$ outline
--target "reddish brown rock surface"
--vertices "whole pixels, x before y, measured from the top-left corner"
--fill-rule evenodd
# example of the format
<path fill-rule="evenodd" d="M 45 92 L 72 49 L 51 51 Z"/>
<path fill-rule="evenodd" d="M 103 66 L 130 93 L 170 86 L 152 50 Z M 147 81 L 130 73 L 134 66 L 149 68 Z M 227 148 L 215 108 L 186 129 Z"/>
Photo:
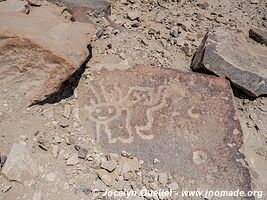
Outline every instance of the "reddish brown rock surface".
<path fill-rule="evenodd" d="M 40 7 L 33 7 L 31 11 L 28 15 L 16 12 L 0 12 L 0 82 L 1 88 L 6 89 L 10 92 L 13 92 L 20 96 L 25 96 L 29 103 L 36 102 L 44 100 L 47 96 L 57 91 L 63 82 L 71 76 L 83 63 L 87 58 L 89 54 L 87 47 L 90 43 L 95 30 L 92 25 L 83 23 L 66 21 L 61 13 L 62 10 L 49 3 Z"/>
<path fill-rule="evenodd" d="M 251 189 L 250 173 L 245 166 L 244 156 L 238 151 L 242 144 L 242 133 L 239 122 L 236 117 L 230 84 L 227 80 L 215 77 L 190 73 L 184 73 L 173 70 L 139 66 L 129 69 L 107 70 L 108 66 L 93 70 L 92 81 L 79 85 L 79 100 L 79 114 L 81 122 L 88 132 L 106 151 L 117 152 L 126 151 L 150 164 L 156 159 L 160 161 L 154 166 L 172 172 L 179 182 L 186 188 L 197 188 L 205 187 L 216 190 L 233 190 L 240 189 L 246 191 Z"/>

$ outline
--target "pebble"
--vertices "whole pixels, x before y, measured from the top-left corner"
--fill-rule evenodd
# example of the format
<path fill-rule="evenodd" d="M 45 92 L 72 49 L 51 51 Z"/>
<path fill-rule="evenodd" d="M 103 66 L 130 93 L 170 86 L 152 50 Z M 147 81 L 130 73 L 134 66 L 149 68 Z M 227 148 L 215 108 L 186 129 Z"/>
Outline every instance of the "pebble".
<path fill-rule="evenodd" d="M 42 194 L 40 190 L 36 190 L 33 195 L 33 196 L 32 200 L 42 200 Z"/>
<path fill-rule="evenodd" d="M 207 159 L 207 155 L 202 151 L 195 151 L 193 154 L 193 162 L 198 165 L 201 164 L 205 163 Z"/>
<path fill-rule="evenodd" d="M 102 34 L 103 36 L 104 30 L 103 29 L 99 29 L 96 33 L 97 38 L 101 38 Z"/>
<path fill-rule="evenodd" d="M 78 158 L 85 159 L 87 157 L 88 151 L 87 149 L 81 148 L 78 150 Z"/>
<path fill-rule="evenodd" d="M 108 161 L 105 161 L 101 163 L 101 167 L 106 170 L 110 172 L 114 171 L 117 165 L 116 161 L 112 160 Z"/>
<path fill-rule="evenodd" d="M 171 33 L 170 31 L 171 36 L 174 36 L 172 37 L 177 38 L 181 32 L 181 31 L 178 26 L 175 26 L 171 28 Z"/>
<path fill-rule="evenodd" d="M 8 186 L 5 186 L 2 188 L 2 192 L 5 193 L 9 191 L 12 187 L 11 185 L 6 185 Z"/>
<path fill-rule="evenodd" d="M 54 173 L 50 173 L 45 176 L 45 180 L 48 182 L 54 182 L 56 178 L 56 174 Z"/>
<path fill-rule="evenodd" d="M 96 170 L 96 173 L 103 183 L 107 185 L 108 186 L 113 186 L 115 184 L 116 180 L 115 174 L 112 174 L 103 169 L 98 169 L 100 170 Z"/>
<path fill-rule="evenodd" d="M 168 175 L 165 173 L 159 173 L 159 175 L 158 179 L 159 183 L 163 185 L 164 186 L 167 184 L 168 180 Z"/>
<path fill-rule="evenodd" d="M 7 156 L 3 155 L 0 154 L 0 167 L 1 169 L 4 165 L 7 159 Z"/>
<path fill-rule="evenodd" d="M 56 145 L 52 145 L 52 153 L 54 158 L 56 159 L 58 157 L 59 147 Z"/>
<path fill-rule="evenodd" d="M 258 4 L 260 2 L 257 0 L 251 0 L 251 2 L 250 0 L 251 4 Z"/>
<path fill-rule="evenodd" d="M 127 18 L 128 18 L 133 21 L 139 19 L 140 17 L 140 13 L 139 13 L 136 11 L 129 11 L 127 14 Z"/>
<path fill-rule="evenodd" d="M 89 195 L 92 191 L 89 187 L 83 186 L 81 186 L 75 190 L 75 194 L 78 194 L 83 192 L 84 194 Z"/>
<path fill-rule="evenodd" d="M 68 119 L 70 118 L 71 110 L 71 106 L 68 104 L 66 104 L 64 108 L 63 116 Z"/>
<path fill-rule="evenodd" d="M 179 185 L 175 182 L 173 182 L 167 185 L 167 187 L 172 191 L 178 190 L 179 189 Z"/>
<path fill-rule="evenodd" d="M 74 166 L 80 163 L 80 161 L 78 157 L 78 153 L 75 153 L 71 155 L 70 156 L 67 160 L 66 162 L 67 166 Z"/>

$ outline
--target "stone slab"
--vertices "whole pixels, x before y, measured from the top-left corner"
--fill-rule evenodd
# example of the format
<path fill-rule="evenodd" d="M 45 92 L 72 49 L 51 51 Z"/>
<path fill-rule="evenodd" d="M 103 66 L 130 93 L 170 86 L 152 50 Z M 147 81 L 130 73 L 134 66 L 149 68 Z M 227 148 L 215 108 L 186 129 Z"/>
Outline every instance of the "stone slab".
<path fill-rule="evenodd" d="M 95 29 L 93 25 L 85 23 L 66 21 L 62 13 L 62 9 L 51 3 L 47 3 L 39 7 L 32 7 L 30 13 L 26 14 L 19 12 L 7 10 L 1 10 L 0 15 L 0 87 L 15 95 L 27 99 L 28 104 L 41 101 L 50 95 L 58 91 L 63 82 L 66 80 L 85 62 L 89 55 L 87 47 L 91 42 L 92 36 L 94 35 Z M 13 0 L 0 3 L 0 8 L 2 4 L 13 3 Z"/>
<path fill-rule="evenodd" d="M 155 157 L 160 161 L 154 167 L 171 172 L 184 188 L 192 188 L 207 187 L 207 189 L 232 190 L 238 189 L 246 191 L 251 190 L 251 180 L 249 171 L 245 166 L 244 156 L 238 151 L 242 144 L 242 132 L 235 111 L 232 98 L 232 92 L 229 81 L 217 77 L 192 73 L 179 72 L 174 70 L 140 66 L 129 68 L 123 66 L 119 69 L 112 69 L 109 65 L 98 67 L 93 66 L 91 81 L 81 81 L 78 89 L 79 93 L 79 119 L 90 137 L 96 140 L 99 145 L 107 151 L 120 153 L 124 150 L 141 159 L 147 164 L 152 164 Z"/>
<path fill-rule="evenodd" d="M 193 71 L 208 72 L 214 73 L 215 75 L 227 78 L 236 86 L 241 89 L 246 93 L 251 96 L 257 97 L 258 96 L 267 94 L 267 47 L 263 45 L 250 43 L 244 33 L 240 31 L 232 30 L 217 29 L 216 31 L 206 35 L 194 56 L 192 61 L 191 68 Z"/>

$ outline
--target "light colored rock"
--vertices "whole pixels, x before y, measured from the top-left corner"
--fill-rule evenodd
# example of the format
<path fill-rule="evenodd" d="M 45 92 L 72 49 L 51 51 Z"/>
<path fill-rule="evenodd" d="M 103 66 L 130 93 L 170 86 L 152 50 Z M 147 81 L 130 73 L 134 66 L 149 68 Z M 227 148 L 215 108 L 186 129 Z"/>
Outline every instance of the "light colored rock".
<path fill-rule="evenodd" d="M 141 168 L 141 164 L 139 162 L 137 158 L 129 159 L 131 158 L 121 157 L 121 160 L 120 158 L 119 163 L 122 175 L 123 174 L 131 171 L 132 172 L 137 171 Z"/>
<path fill-rule="evenodd" d="M 116 177 L 117 177 L 115 173 L 110 173 L 103 169 L 99 169 L 101 170 L 96 170 L 96 173 L 98 176 L 103 182 L 104 183 L 108 186 L 113 186 L 116 182 Z"/>
<path fill-rule="evenodd" d="M 72 166 L 76 165 L 80 163 L 80 161 L 78 157 L 78 153 L 73 153 L 75 154 L 70 155 L 66 162 L 67 167 L 68 166 Z"/>
<path fill-rule="evenodd" d="M 198 165 L 206 162 L 207 158 L 207 155 L 202 151 L 197 151 L 193 152 L 193 162 Z"/>
<path fill-rule="evenodd" d="M 2 174 L 4 174 L 9 180 L 21 182 L 28 181 L 32 180 L 38 176 L 39 172 L 38 167 L 35 161 L 36 160 L 33 160 L 31 152 L 28 149 L 24 143 L 20 143 L 16 144 L 13 144 L 13 145 L 3 168 L 2 169 Z"/>
<path fill-rule="evenodd" d="M 2 192 L 5 193 L 9 191 L 12 187 L 12 185 L 7 185 L 2 188 Z"/>
<path fill-rule="evenodd" d="M 0 12 L 0 61 L 0 85 L 5 88 L 9 87 L 10 92 L 15 92 L 26 100 L 29 104 L 35 102 L 41 101 L 51 94 L 57 91 L 63 82 L 71 76 L 82 64 L 87 58 L 89 54 L 87 47 L 90 43 L 95 30 L 92 25 L 85 23 L 66 21 L 62 13 L 63 8 L 57 7 L 53 4 L 47 3 L 39 7 L 32 7 L 32 11 L 28 15 L 21 13 L 4 11 Z M 2 7 L 2 3 L 0 3 L 0 8 Z"/>
<path fill-rule="evenodd" d="M 105 169 L 110 172 L 114 171 L 117 165 L 117 163 L 113 160 L 109 160 L 111 161 L 105 161 L 101 163 L 101 167 L 104 169 Z"/>
<path fill-rule="evenodd" d="M 9 0 L 5 1 L 1 3 L 0 4 L 0 12 L 18 12 L 28 14 L 30 11 L 30 6 L 28 2 L 27 1 L 15 0 Z"/>
<path fill-rule="evenodd" d="M 179 185 L 175 182 L 173 182 L 167 185 L 167 187 L 172 191 L 178 190 L 179 189 Z"/>
<path fill-rule="evenodd" d="M 40 190 L 35 190 L 37 191 L 34 191 L 32 200 L 42 200 L 42 194 Z"/>
<path fill-rule="evenodd" d="M 165 173 L 159 173 L 159 175 L 158 179 L 159 183 L 163 185 L 164 186 L 167 184 L 168 180 L 168 175 Z"/>
<path fill-rule="evenodd" d="M 127 13 L 127 17 L 131 20 L 133 21 L 134 20 L 139 19 L 140 15 L 141 14 L 136 11 L 130 11 Z"/>

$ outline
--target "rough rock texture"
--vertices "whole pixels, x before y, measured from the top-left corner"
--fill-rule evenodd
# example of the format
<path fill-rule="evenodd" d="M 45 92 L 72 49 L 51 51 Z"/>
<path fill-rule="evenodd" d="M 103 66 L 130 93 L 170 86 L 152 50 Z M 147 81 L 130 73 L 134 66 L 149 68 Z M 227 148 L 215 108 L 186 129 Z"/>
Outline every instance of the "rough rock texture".
<path fill-rule="evenodd" d="M 34 7 L 28 15 L 16 12 L 0 12 L 0 83 L 1 87 L 11 92 L 12 88 L 17 91 L 19 95 L 26 96 L 28 102 L 40 101 L 44 100 L 47 96 L 57 91 L 61 84 L 73 74 L 83 63 L 87 58 L 89 54 L 87 47 L 91 42 L 91 38 L 94 33 L 94 28 L 92 25 L 83 23 L 66 21 L 61 13 L 63 11 L 50 3 L 39 7 Z"/>
<path fill-rule="evenodd" d="M 239 122 L 235 115 L 231 89 L 229 81 L 221 78 L 190 73 L 185 73 L 172 70 L 141 66 L 127 69 L 118 69 L 102 66 L 101 71 L 99 65 L 95 68 L 92 64 L 92 76 L 88 84 L 79 84 L 79 91 L 88 91 L 79 94 L 79 117 L 87 132 L 106 150 L 112 152 L 120 152 L 124 150 L 148 163 L 152 164 L 155 159 L 159 160 L 155 167 L 171 171 L 178 180 L 186 188 L 195 188 L 208 184 L 207 188 L 222 190 L 233 190 L 239 188 L 246 191 L 251 189 L 251 180 L 249 170 L 241 164 L 244 157 L 239 151 L 242 141 L 242 136 Z M 235 135 L 234 131 L 240 133 Z"/>
<path fill-rule="evenodd" d="M 90 21 L 89 20 L 88 16 L 89 12 L 95 11 L 99 12 L 97 13 L 104 16 L 106 15 L 110 15 L 111 13 L 111 6 L 109 2 L 105 0 L 48 0 L 48 1 L 61 5 L 67 6 L 67 10 L 71 13 L 72 13 L 73 17 L 76 21 L 86 22 Z"/>
<path fill-rule="evenodd" d="M 244 33 L 236 31 L 227 30 L 227 31 L 219 29 L 213 33 L 206 34 L 202 42 L 194 56 L 192 61 L 191 68 L 194 71 L 208 71 L 213 73 L 219 76 L 224 77 L 231 80 L 235 85 L 243 90 L 249 95 L 254 96 L 258 96 L 267 94 L 267 49 L 265 46 L 254 44 L 249 43 L 245 37 Z"/>
<path fill-rule="evenodd" d="M 12 181 L 16 181 L 20 182 L 29 181 L 35 178 L 39 174 L 38 169 L 38 167 L 36 163 L 33 159 L 31 153 L 24 143 L 19 143 L 13 145 L 3 168 L 1 173 L 5 175 L 8 179 Z"/>
<path fill-rule="evenodd" d="M 253 29 L 252 27 L 249 31 L 249 36 L 256 41 L 263 44 L 267 45 L 267 31 L 265 31 L 261 29 L 253 27 Z"/>

